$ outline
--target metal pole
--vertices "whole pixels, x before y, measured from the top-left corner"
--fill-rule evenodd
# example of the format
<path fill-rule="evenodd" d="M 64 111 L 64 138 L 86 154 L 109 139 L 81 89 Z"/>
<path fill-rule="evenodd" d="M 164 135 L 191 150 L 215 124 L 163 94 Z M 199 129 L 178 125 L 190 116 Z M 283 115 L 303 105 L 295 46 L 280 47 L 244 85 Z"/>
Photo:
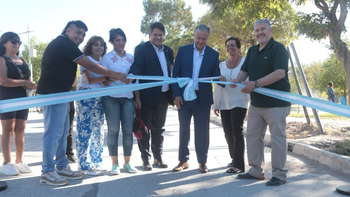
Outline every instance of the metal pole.
<path fill-rule="evenodd" d="M 301 87 L 300 86 L 298 76 L 297 76 L 295 68 L 292 60 L 290 51 L 288 46 L 287 45 L 287 50 L 289 54 L 290 58 L 289 57 L 291 65 L 295 81 L 296 81 L 296 83 L 299 95 L 302 95 Z M 307 109 L 305 106 L 301 106 L 303 107 L 304 114 L 308 124 L 310 125 L 310 118 L 308 114 Z"/>
<path fill-rule="evenodd" d="M 34 31 L 29 31 L 29 24 L 27 24 L 27 30 L 26 32 L 18 33 L 18 35 L 23 34 L 28 34 L 28 64 L 30 65 L 28 65 L 30 69 L 31 73 L 31 76 L 30 78 L 33 82 L 33 75 L 31 62 L 30 51 L 30 37 L 29 33 Z"/>
<path fill-rule="evenodd" d="M 30 47 L 31 49 L 30 44 L 30 37 L 29 32 L 30 34 L 29 28 L 29 24 L 27 24 L 28 39 L 28 60 L 30 61 L 28 61 L 31 74 L 30 78 L 32 82 L 33 80 L 33 73 L 31 61 L 30 52 Z"/>
<path fill-rule="evenodd" d="M 291 43 L 291 47 L 293 51 L 295 59 L 299 69 L 300 74 L 304 84 L 306 92 L 309 97 L 312 97 L 305 75 L 298 58 L 295 48 L 293 43 Z M 312 109 L 317 125 L 319 129 L 320 133 L 325 134 L 324 130 L 323 129 L 322 124 L 321 124 L 319 116 L 316 110 L 314 109 Z"/>

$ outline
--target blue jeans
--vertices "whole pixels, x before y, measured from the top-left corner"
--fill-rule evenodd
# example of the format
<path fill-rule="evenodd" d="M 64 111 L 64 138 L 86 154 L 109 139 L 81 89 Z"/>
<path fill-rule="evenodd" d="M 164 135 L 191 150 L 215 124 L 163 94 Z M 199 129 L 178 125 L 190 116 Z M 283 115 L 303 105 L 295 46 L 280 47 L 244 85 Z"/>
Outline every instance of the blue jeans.
<path fill-rule="evenodd" d="M 78 162 L 81 170 L 87 170 L 100 167 L 102 164 L 103 142 L 104 138 L 104 131 L 103 127 L 104 119 L 104 113 L 102 107 L 102 100 L 102 97 L 92 98 L 76 101 L 77 123 L 77 128 L 76 149 L 78 158 Z M 80 87 L 79 90 L 89 89 L 88 88 L 84 88 Z"/>
<path fill-rule="evenodd" d="M 69 103 L 62 103 L 60 104 L 51 105 L 47 106 L 43 106 L 44 125 L 43 146 L 43 157 L 42 172 L 45 173 L 55 170 L 55 164 L 58 171 L 68 166 L 69 162 L 66 156 L 67 141 L 67 137 L 69 132 Z"/>
<path fill-rule="evenodd" d="M 108 96 L 104 96 L 102 100 L 103 106 L 106 118 L 108 129 L 108 133 L 107 142 L 110 156 L 118 156 L 118 139 L 120 127 L 121 122 L 123 137 L 123 146 L 124 156 L 130 156 L 132 151 L 133 143 L 133 132 L 132 134 L 133 128 L 134 116 L 135 108 L 133 99 L 123 98 L 116 98 Z"/>

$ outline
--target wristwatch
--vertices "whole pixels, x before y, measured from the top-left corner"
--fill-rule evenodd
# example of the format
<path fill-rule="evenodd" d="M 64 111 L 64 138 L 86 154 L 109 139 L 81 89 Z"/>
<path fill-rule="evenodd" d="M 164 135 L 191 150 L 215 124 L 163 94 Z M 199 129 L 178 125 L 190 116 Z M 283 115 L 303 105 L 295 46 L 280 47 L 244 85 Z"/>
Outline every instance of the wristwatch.
<path fill-rule="evenodd" d="M 255 82 L 255 86 L 256 88 L 260 87 L 260 85 L 258 81 L 258 80 L 253 81 Z"/>
<path fill-rule="evenodd" d="M 105 80 L 108 81 L 110 80 L 110 77 L 109 76 L 105 76 Z"/>

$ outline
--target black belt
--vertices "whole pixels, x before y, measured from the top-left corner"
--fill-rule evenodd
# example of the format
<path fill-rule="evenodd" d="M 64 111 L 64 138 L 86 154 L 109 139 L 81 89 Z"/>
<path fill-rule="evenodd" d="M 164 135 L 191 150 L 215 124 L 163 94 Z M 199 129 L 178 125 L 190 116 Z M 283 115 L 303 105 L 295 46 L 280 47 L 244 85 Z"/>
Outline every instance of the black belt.
<path fill-rule="evenodd" d="M 195 90 L 196 95 L 198 95 L 199 94 L 199 90 Z"/>

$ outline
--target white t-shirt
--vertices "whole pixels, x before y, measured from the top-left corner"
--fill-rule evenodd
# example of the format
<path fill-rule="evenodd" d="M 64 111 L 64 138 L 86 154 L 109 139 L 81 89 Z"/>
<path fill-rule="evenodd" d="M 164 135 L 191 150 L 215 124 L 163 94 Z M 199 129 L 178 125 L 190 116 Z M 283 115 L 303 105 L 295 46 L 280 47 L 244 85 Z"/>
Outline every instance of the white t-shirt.
<path fill-rule="evenodd" d="M 90 88 L 98 88 L 102 87 L 101 84 L 102 83 L 98 83 L 92 84 L 90 85 L 84 76 L 84 75 L 83 71 L 88 69 L 81 66 L 79 66 L 80 72 L 80 78 L 79 87 Z M 86 56 L 93 62 L 101 65 L 101 63 L 97 61 L 90 56 Z M 94 77 L 98 77 L 103 76 L 95 73 L 92 73 L 93 78 Z"/>
<path fill-rule="evenodd" d="M 224 87 L 217 85 L 216 84 L 213 95 L 214 100 L 213 109 L 225 110 L 229 110 L 234 108 L 237 107 L 246 108 L 248 107 L 248 103 L 250 99 L 250 95 L 248 94 L 242 93 L 240 92 L 241 88 L 240 87 L 232 88 L 227 85 Z M 245 60 L 245 57 L 242 57 L 241 61 L 237 67 L 233 69 L 229 69 L 226 64 L 226 61 L 219 64 L 221 75 L 225 77 L 228 82 L 233 79 L 235 79 L 240 71 L 241 67 Z"/>
<path fill-rule="evenodd" d="M 133 62 L 134 62 L 134 57 L 130 54 L 125 52 L 125 53 L 124 57 L 120 57 L 117 53 L 116 51 L 112 50 L 112 51 L 104 55 L 101 61 L 102 66 L 110 70 L 123 73 L 127 75 Z M 126 92 L 118 94 L 110 95 L 109 96 L 116 98 L 133 98 L 133 93 L 131 90 L 130 92 Z M 110 83 L 109 87 L 116 86 L 122 86 L 127 85 L 126 83 L 119 81 L 115 81 L 111 83 Z"/>

